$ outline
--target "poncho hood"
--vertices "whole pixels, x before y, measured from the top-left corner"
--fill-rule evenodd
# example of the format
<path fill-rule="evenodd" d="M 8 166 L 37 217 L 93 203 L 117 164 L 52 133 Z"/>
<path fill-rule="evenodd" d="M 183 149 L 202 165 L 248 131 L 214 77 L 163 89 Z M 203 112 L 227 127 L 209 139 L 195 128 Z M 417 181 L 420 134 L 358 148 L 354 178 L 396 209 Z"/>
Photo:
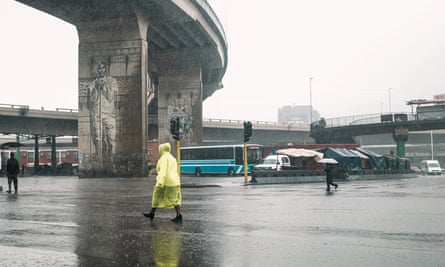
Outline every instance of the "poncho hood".
<path fill-rule="evenodd" d="M 166 153 L 168 153 L 172 150 L 171 149 L 170 143 L 162 143 L 164 144 L 160 144 L 159 149 L 159 153 L 161 156 Z"/>

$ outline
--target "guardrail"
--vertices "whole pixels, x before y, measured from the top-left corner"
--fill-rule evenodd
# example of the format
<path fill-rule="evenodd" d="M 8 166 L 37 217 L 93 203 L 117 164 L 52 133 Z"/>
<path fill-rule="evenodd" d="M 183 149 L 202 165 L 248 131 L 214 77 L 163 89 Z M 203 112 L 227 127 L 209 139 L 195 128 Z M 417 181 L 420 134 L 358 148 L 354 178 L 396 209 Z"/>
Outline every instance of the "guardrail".
<path fill-rule="evenodd" d="M 284 123 L 265 121 L 251 121 L 254 128 L 261 128 L 263 127 L 269 129 L 292 130 L 309 130 L 309 124 L 299 123 Z M 243 128 L 243 124 L 245 120 L 220 119 L 216 119 L 204 118 L 203 122 L 207 126 L 224 127 L 239 128 Z"/>
<path fill-rule="evenodd" d="M 62 108 L 58 108 L 38 107 L 32 107 L 28 105 L 8 104 L 6 104 L 0 103 L 0 108 L 7 108 L 20 110 L 24 110 L 28 111 L 30 110 L 43 111 L 49 111 L 64 112 L 68 112 L 72 113 L 74 112 L 78 112 L 78 110 L 76 109 Z"/>
<path fill-rule="evenodd" d="M 206 0 L 194 0 L 194 4 L 195 2 L 201 9 L 205 11 L 207 15 L 213 22 L 217 28 L 220 33 L 221 33 L 223 37 L 225 42 L 226 42 L 226 38 L 224 30 L 220 21 L 211 7 Z"/>
<path fill-rule="evenodd" d="M 412 121 L 417 120 L 416 114 L 400 112 L 395 112 L 393 113 L 382 113 L 372 114 L 356 115 L 340 117 L 333 118 L 329 118 L 325 119 L 326 125 L 324 126 L 328 128 L 333 127 L 349 126 L 356 125 L 371 124 L 389 122 L 395 122 L 399 121 L 399 118 L 403 118 L 403 121 Z M 390 118 L 387 120 L 383 120 L 383 118 Z"/>

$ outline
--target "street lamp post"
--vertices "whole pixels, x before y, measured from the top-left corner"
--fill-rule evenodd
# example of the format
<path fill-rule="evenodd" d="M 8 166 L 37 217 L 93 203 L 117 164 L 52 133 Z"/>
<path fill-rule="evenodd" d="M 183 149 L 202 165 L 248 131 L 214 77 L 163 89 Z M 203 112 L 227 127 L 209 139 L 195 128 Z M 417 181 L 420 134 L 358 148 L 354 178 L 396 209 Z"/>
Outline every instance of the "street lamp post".
<path fill-rule="evenodd" d="M 313 78 L 314 77 L 310 77 L 309 80 L 310 97 L 310 125 L 312 122 L 312 89 L 311 82 Z"/>
<path fill-rule="evenodd" d="M 433 132 L 434 131 L 430 130 L 430 138 L 431 154 L 431 160 L 434 160 L 434 147 L 433 136 Z"/>
<path fill-rule="evenodd" d="M 391 89 L 393 88 L 389 88 L 389 92 L 388 90 L 389 94 L 389 113 L 391 113 Z"/>

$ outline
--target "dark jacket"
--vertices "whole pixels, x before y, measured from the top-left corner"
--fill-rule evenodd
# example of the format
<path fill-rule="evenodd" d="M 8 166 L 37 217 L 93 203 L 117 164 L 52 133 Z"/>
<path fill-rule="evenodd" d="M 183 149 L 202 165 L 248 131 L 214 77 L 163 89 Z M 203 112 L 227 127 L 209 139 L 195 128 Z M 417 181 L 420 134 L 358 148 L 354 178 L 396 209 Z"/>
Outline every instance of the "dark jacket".
<path fill-rule="evenodd" d="M 14 158 L 12 160 L 11 158 L 7 160 L 7 168 L 6 170 L 8 175 L 16 175 L 18 174 L 20 170 L 19 169 L 19 164 L 18 160 Z"/>
<path fill-rule="evenodd" d="M 326 175 L 326 179 L 328 182 L 332 182 L 336 174 L 335 168 L 331 166 L 330 166 L 325 169 Z"/>

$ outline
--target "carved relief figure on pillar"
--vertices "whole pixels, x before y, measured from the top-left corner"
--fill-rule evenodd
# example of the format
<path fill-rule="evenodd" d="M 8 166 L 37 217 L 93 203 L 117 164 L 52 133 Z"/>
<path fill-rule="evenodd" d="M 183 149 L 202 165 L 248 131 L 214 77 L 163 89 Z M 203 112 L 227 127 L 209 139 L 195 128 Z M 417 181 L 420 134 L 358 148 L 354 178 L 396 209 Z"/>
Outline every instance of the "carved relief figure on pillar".
<path fill-rule="evenodd" d="M 110 171 L 114 170 L 113 157 L 115 153 L 116 145 L 116 113 L 117 111 L 116 98 L 118 91 L 118 85 L 116 79 L 108 75 L 107 70 L 107 65 L 102 62 L 98 63 L 97 75 L 96 79 L 90 84 L 88 95 L 88 105 L 90 124 L 90 131 L 93 148 L 95 152 L 94 156 L 97 157 L 97 162 Z"/>
<path fill-rule="evenodd" d="M 193 134 L 192 129 L 191 130 L 193 120 L 192 115 L 192 98 L 189 99 L 182 97 L 181 93 L 177 93 L 176 97 L 169 97 L 168 102 L 168 114 L 170 118 L 176 116 L 180 118 L 180 130 L 182 138 L 185 143 L 189 143 L 188 142 Z"/>

